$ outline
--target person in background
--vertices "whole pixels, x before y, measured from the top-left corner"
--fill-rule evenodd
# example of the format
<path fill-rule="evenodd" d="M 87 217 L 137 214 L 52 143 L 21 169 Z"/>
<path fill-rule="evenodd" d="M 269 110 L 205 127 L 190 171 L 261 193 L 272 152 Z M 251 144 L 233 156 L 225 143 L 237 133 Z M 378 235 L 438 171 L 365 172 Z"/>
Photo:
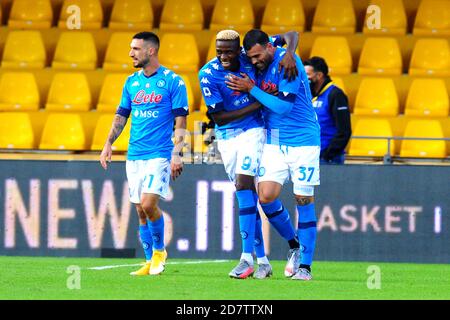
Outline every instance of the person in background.
<path fill-rule="evenodd" d="M 321 146 L 320 159 L 322 164 L 343 164 L 345 159 L 345 149 L 350 138 L 351 134 L 351 126 L 350 113 L 348 103 L 348 99 L 344 92 L 334 84 L 328 73 L 329 69 L 325 60 L 320 57 L 313 57 L 308 60 L 304 61 L 305 70 L 310 82 L 310 87 L 313 98 L 313 107 L 317 114 L 321 130 Z"/>

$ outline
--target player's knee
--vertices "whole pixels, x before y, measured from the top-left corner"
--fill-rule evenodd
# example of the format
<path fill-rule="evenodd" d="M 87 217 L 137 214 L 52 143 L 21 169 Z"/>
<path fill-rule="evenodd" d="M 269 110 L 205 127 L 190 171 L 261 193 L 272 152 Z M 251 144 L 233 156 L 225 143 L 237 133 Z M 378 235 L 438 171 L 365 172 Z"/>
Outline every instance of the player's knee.
<path fill-rule="evenodd" d="M 138 208 L 137 206 L 137 211 L 139 219 L 141 224 L 145 224 L 147 219 L 147 217 L 145 211 L 139 206 Z"/>
<path fill-rule="evenodd" d="M 297 195 L 295 196 L 297 204 L 297 205 L 304 206 L 308 205 L 314 202 L 314 196 L 310 196 Z"/>
<path fill-rule="evenodd" d="M 151 218 L 158 212 L 157 201 L 147 200 L 141 203 L 141 206 L 143 210 L 145 213 L 146 217 L 150 219 Z"/>
<path fill-rule="evenodd" d="M 271 190 L 264 189 L 260 189 L 262 190 L 259 190 L 259 195 L 258 193 L 259 200 L 261 204 L 265 204 L 270 203 L 276 200 L 277 198 L 277 194 Z"/>

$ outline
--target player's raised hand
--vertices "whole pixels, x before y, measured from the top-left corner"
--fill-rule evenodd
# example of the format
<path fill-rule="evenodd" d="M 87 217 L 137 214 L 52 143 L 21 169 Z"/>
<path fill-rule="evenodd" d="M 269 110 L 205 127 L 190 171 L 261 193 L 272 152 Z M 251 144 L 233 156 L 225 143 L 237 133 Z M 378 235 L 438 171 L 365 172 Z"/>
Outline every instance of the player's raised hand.
<path fill-rule="evenodd" d="M 106 170 L 108 165 L 108 164 L 106 163 L 111 162 L 112 152 L 112 147 L 108 142 L 104 147 L 101 153 L 100 158 L 100 162 L 102 167 Z"/>
<path fill-rule="evenodd" d="M 282 72 L 283 68 L 284 69 L 284 73 L 283 77 L 288 79 L 288 81 L 291 81 L 295 79 L 298 75 L 298 69 L 297 69 L 295 56 L 291 53 L 292 52 L 287 51 L 286 52 L 279 64 L 278 71 L 278 72 Z"/>
<path fill-rule="evenodd" d="M 181 157 L 177 155 L 173 156 L 172 157 L 171 162 L 170 167 L 171 165 L 171 174 L 172 180 L 174 180 L 180 176 L 183 170 L 183 163 Z"/>
<path fill-rule="evenodd" d="M 228 81 L 225 81 L 227 87 L 235 91 L 248 92 L 255 86 L 254 81 L 253 81 L 249 78 L 247 74 L 243 73 L 241 73 L 242 78 L 231 74 L 227 77 Z"/>

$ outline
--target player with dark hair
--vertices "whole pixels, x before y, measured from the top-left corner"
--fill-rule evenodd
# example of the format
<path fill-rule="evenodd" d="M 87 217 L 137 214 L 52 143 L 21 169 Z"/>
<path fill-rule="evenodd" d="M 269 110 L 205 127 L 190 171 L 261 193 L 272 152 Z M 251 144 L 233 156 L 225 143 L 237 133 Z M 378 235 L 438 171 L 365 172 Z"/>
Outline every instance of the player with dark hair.
<path fill-rule="evenodd" d="M 131 115 L 131 130 L 126 165 L 126 171 L 130 194 L 130 201 L 135 204 L 139 217 L 139 233 L 147 261 L 143 267 L 130 274 L 135 275 L 156 275 L 164 272 L 167 255 L 164 244 L 164 217 L 158 205 L 160 197 L 164 198 L 168 195 L 170 177 L 175 179 L 182 173 L 183 165 L 180 154 L 183 145 L 188 107 L 186 88 L 182 79 L 172 71 L 161 65 L 158 59 L 159 39 L 157 35 L 151 32 L 142 32 L 135 35 L 132 40 L 129 55 L 133 60 L 134 68 L 142 68 L 128 77 L 124 85 L 121 102 L 117 109 L 112 126 L 100 156 L 100 163 L 106 171 L 112 155 L 112 145 L 121 133 Z M 175 146 L 172 141 L 173 125 L 175 120 Z"/>
<path fill-rule="evenodd" d="M 262 31 L 254 29 L 246 34 L 244 40 L 244 48 L 248 57 L 257 70 L 255 83 L 248 75 L 244 74 L 240 77 L 233 75 L 227 83 L 230 89 L 247 93 L 264 105 L 264 118 L 267 131 L 267 139 L 263 152 L 259 172 L 258 194 L 262 209 L 268 217 L 274 216 L 289 219 L 289 213 L 278 198 L 285 181 L 290 177 L 294 186 L 293 192 L 297 203 L 298 219 L 298 237 L 301 247 L 301 261 L 297 260 L 292 273 L 285 272 L 286 277 L 292 275 L 292 279 L 305 280 L 312 280 L 311 267 L 317 234 L 314 201 L 314 185 L 319 185 L 320 128 L 311 102 L 312 98 L 304 68 L 299 57 L 295 55 L 299 76 L 290 82 L 281 77 L 277 70 L 279 61 L 286 53 L 286 49 L 274 47 L 270 41 L 268 35 Z M 277 96 L 265 92 L 268 87 L 277 91 Z"/>

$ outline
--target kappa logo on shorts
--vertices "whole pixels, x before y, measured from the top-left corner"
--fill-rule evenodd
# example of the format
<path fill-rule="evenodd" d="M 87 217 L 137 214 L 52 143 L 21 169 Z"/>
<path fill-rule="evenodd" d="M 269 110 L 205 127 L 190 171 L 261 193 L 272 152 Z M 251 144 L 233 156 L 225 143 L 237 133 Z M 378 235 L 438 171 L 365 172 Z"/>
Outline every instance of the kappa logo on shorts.
<path fill-rule="evenodd" d="M 260 177 L 264 176 L 266 171 L 264 167 L 259 167 L 258 172 L 258 176 Z"/>

